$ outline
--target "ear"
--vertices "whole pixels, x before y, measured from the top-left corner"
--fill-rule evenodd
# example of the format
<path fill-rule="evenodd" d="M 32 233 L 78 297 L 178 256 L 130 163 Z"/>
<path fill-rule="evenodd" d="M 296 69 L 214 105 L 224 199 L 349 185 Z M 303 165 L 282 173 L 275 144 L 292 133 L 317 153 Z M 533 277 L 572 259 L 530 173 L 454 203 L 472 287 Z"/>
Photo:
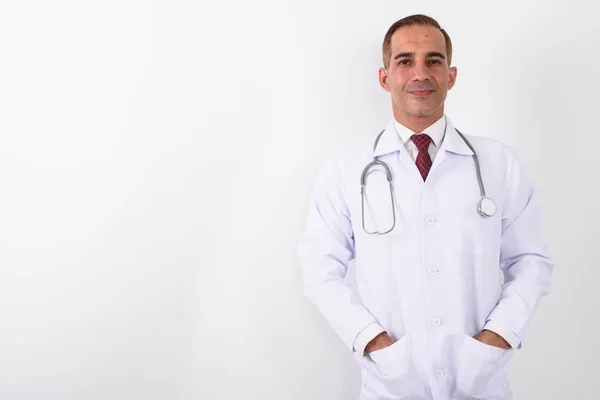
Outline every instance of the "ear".
<path fill-rule="evenodd" d="M 447 90 L 451 90 L 454 85 L 456 81 L 457 75 L 457 68 L 455 67 L 450 67 L 449 70 L 449 78 Z"/>
<path fill-rule="evenodd" d="M 390 89 L 388 81 L 388 70 L 385 68 L 380 68 L 378 72 L 379 74 L 379 82 L 382 88 L 387 91 L 388 91 L 389 93 Z"/>

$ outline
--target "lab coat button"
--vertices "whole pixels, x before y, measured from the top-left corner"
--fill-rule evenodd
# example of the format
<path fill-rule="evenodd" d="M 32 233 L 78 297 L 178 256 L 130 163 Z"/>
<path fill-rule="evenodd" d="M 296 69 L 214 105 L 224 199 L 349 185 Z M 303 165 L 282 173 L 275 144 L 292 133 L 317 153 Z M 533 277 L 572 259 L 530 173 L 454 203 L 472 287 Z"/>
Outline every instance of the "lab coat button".
<path fill-rule="evenodd" d="M 445 373 L 443 369 L 437 369 L 436 372 L 436 376 L 439 378 L 443 378 L 445 375 Z"/>
<path fill-rule="evenodd" d="M 438 317 L 434 317 L 432 321 L 433 325 L 437 327 L 441 326 L 442 322 L 440 318 Z"/>
<path fill-rule="evenodd" d="M 427 216 L 425 220 L 426 220 L 427 225 L 432 226 L 434 225 L 436 221 L 435 217 L 431 216 Z"/>
<path fill-rule="evenodd" d="M 436 267 L 432 266 L 429 269 L 429 273 L 432 277 L 433 276 L 437 275 L 439 271 Z"/>

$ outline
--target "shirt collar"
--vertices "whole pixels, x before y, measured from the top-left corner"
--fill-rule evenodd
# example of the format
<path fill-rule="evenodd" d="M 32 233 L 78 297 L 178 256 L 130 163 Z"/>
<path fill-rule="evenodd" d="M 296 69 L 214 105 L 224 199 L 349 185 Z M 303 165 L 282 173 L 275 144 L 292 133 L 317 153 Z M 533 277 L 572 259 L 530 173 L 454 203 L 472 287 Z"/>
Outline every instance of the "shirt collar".
<path fill-rule="evenodd" d="M 394 119 L 393 122 L 395 128 L 403 143 L 408 143 L 410 140 L 412 135 L 417 134 L 426 134 L 430 136 L 434 145 L 439 146 L 443 139 L 446 127 L 446 119 L 444 115 L 436 121 L 421 132 L 414 132 L 401 124 Z"/>
<path fill-rule="evenodd" d="M 401 150 L 404 146 L 403 139 L 400 138 L 400 134 L 395 127 L 396 120 L 390 122 L 386 129 L 381 132 L 374 147 L 373 152 L 374 157 L 380 156 Z M 446 150 L 455 153 L 465 155 L 472 155 L 473 153 L 455 129 L 452 124 L 449 118 L 441 118 L 443 128 L 441 136 L 437 136 L 437 144 L 443 139 L 445 143 L 442 150 Z M 405 135 L 409 134 L 408 138 L 415 133 L 402 126 L 400 131 L 405 130 Z M 440 120 L 428 127 L 425 131 L 437 124 Z M 444 129 L 446 132 L 446 136 L 444 139 Z M 436 135 L 436 132 L 431 132 L 431 134 Z M 447 129 L 445 126 L 447 123 Z"/>

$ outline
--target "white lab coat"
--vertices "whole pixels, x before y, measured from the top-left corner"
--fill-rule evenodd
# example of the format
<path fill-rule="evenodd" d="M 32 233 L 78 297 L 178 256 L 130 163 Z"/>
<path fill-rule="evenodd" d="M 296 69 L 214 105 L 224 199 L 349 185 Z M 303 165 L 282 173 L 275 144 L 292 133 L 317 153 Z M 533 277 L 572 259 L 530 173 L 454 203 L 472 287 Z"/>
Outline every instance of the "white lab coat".
<path fill-rule="evenodd" d="M 312 301 L 351 351 L 357 334 L 374 322 L 378 322 L 398 342 L 365 356 L 354 352 L 362 370 L 361 400 L 404 399 L 460 400 L 465 399 L 512 399 L 506 371 L 506 363 L 518 349 L 504 350 L 472 339 L 489 320 L 517 335 L 522 346 L 533 314 L 541 297 L 550 291 L 553 262 L 545 243 L 533 189 L 515 154 L 508 146 L 490 138 L 467 136 L 478 154 L 486 192 L 497 203 L 498 211 L 494 217 L 484 217 L 478 213 L 480 194 L 472 152 L 448 121 L 448 130 L 425 183 L 391 123 L 373 152 L 373 142 L 348 148 L 330 155 L 319 172 L 310 203 L 306 229 L 298 247 L 306 295 Z M 360 175 L 375 153 L 392 171 L 396 221 L 395 230 L 385 235 L 367 235 L 362 228 Z M 374 172 L 367 177 L 365 221 L 368 230 L 388 230 L 393 218 L 388 184 L 382 172 Z M 344 282 L 348 264 L 354 258 L 356 262 L 357 294 Z"/>

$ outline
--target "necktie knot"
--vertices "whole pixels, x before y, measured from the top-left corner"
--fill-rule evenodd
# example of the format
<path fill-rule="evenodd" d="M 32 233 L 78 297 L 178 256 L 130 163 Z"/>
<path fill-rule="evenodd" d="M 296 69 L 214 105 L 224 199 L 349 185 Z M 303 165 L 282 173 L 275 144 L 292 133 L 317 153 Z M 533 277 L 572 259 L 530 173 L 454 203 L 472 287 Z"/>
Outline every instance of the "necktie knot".
<path fill-rule="evenodd" d="M 411 139 L 416 146 L 418 150 L 420 153 L 424 152 L 428 152 L 429 147 L 432 141 L 432 139 L 429 135 L 425 134 L 415 134 L 411 136 Z"/>

